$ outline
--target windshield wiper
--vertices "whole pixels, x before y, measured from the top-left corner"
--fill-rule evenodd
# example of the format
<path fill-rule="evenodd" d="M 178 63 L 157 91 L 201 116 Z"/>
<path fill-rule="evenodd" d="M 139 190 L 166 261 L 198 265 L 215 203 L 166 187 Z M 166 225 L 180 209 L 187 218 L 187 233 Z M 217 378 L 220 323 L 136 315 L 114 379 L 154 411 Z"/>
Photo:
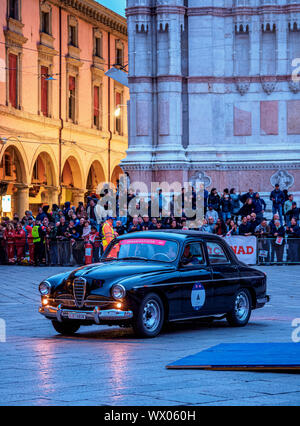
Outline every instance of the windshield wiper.
<path fill-rule="evenodd" d="M 100 261 L 111 261 L 120 260 L 117 258 L 104 258 L 100 259 Z"/>
<path fill-rule="evenodd" d="M 141 257 L 137 257 L 131 256 L 133 257 L 126 257 L 118 259 L 120 260 L 136 260 L 149 261 L 149 259 L 147 258 Z"/>

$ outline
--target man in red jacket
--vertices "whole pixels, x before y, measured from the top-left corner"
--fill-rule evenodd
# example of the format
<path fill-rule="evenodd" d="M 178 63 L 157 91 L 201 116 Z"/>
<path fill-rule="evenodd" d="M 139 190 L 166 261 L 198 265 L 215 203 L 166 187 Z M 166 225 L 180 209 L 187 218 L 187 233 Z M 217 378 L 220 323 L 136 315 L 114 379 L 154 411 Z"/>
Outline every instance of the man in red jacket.
<path fill-rule="evenodd" d="M 16 248 L 17 256 L 17 262 L 20 263 L 24 260 L 25 252 L 26 239 L 26 235 L 25 231 L 20 223 L 18 223 L 14 234 L 14 239 Z"/>

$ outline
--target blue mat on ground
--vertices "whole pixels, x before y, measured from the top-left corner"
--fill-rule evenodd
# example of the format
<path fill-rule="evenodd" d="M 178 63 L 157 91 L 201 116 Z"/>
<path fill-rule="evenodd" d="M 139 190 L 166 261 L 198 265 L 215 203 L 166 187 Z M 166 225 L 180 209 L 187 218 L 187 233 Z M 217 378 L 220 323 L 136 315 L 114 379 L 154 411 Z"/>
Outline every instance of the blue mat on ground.
<path fill-rule="evenodd" d="M 248 343 L 244 344 L 221 344 L 205 350 L 194 355 L 183 358 L 171 364 L 167 365 L 166 369 L 194 369 L 217 370 L 270 370 L 274 371 L 283 370 L 300 371 L 300 344 L 294 343 Z"/>

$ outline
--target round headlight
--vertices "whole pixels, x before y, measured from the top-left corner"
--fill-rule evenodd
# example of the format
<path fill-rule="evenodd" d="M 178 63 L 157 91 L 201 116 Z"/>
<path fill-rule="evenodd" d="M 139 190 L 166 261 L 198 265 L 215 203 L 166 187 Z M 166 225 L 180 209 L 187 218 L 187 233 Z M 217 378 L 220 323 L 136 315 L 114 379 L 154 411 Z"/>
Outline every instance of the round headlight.
<path fill-rule="evenodd" d="M 39 286 L 39 290 L 41 295 L 44 296 L 46 296 L 50 294 L 51 290 L 51 284 L 49 282 L 45 281 L 43 281 Z"/>
<path fill-rule="evenodd" d="M 114 285 L 111 290 L 112 297 L 116 300 L 119 300 L 124 298 L 126 294 L 126 290 L 125 289 L 122 285 L 118 284 L 116 285 Z"/>

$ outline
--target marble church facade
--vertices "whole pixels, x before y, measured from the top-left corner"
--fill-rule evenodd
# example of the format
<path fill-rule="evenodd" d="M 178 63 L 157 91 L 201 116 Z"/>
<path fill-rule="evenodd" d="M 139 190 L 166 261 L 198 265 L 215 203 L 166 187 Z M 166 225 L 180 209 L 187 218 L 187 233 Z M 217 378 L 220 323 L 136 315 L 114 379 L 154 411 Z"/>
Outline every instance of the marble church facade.
<path fill-rule="evenodd" d="M 241 192 L 251 188 L 268 193 L 277 181 L 282 187 L 300 195 L 300 83 L 297 78 L 300 67 L 300 0 L 127 0 L 127 11 L 129 46 L 130 124 L 129 147 L 126 158 L 122 163 L 123 169 L 128 172 L 132 181 L 182 182 L 203 180 L 207 188 L 216 187 L 221 190 L 226 187 L 234 187 Z"/>

